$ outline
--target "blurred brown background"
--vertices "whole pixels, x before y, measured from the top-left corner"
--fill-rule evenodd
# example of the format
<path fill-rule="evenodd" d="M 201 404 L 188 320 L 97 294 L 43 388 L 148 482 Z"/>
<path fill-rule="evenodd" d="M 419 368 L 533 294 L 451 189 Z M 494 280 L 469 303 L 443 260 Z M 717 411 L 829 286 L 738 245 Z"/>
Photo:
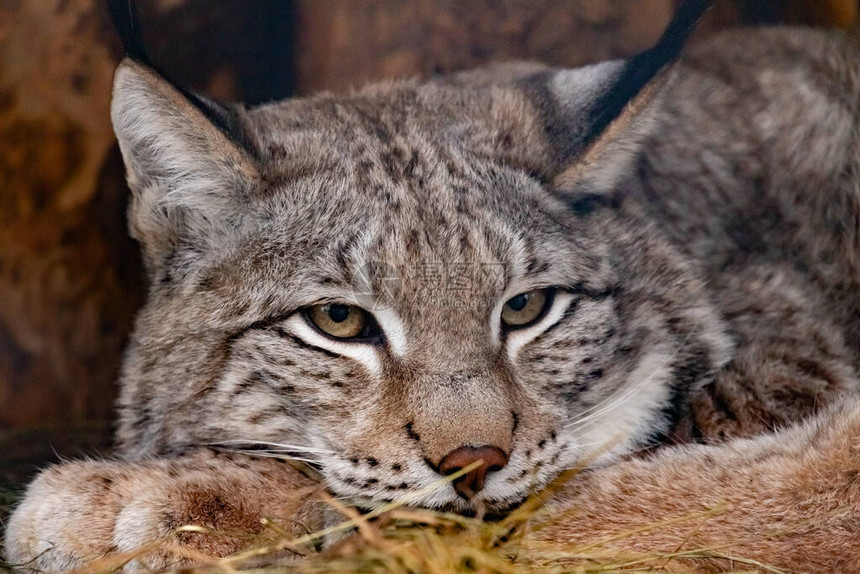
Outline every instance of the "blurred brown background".
<path fill-rule="evenodd" d="M 146 290 L 136 247 L 125 235 L 126 188 L 108 116 L 111 77 L 121 54 L 103 4 L 96 0 L 0 0 L 0 432 L 0 459 L 15 458 L 20 453 L 77 442 L 76 430 L 111 418 L 115 381 L 124 341 Z M 392 0 L 141 0 L 143 21 L 154 60 L 180 83 L 211 96 L 254 103 L 324 89 L 342 91 L 376 78 L 447 72 L 499 59 L 535 59 L 566 67 L 631 54 L 652 44 L 668 20 L 677 0 L 426 0 L 405 2 Z M 847 26 L 857 18 L 857 0 L 763 1 L 722 0 L 703 24 L 699 36 L 739 23 L 789 22 Z"/>

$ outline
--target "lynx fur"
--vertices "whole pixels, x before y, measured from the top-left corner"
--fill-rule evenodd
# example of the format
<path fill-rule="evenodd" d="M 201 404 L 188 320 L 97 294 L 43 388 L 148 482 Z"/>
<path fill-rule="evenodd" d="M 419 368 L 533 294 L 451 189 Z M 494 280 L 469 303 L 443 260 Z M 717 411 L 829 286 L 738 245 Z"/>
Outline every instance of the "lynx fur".
<path fill-rule="evenodd" d="M 671 70 L 659 73 L 598 133 L 596 107 L 626 68 L 620 61 L 561 71 L 528 64 L 499 66 L 426 81 L 383 82 L 345 96 L 324 94 L 246 109 L 193 101 L 147 67 L 127 58 L 116 72 L 112 116 L 133 191 L 130 229 L 142 246 L 151 282 L 148 301 L 137 320 L 121 379 L 117 460 L 63 463 L 39 475 L 7 526 L 6 545 L 9 561 L 45 571 L 67 570 L 110 552 L 135 549 L 187 523 L 257 532 L 261 515 L 320 524 L 320 509 L 302 496 L 313 483 L 288 465 L 231 451 L 287 452 L 318 467 L 328 489 L 342 497 L 391 501 L 439 480 L 448 455 L 464 447 L 491 447 L 504 458 L 468 496 L 447 485 L 417 502 L 430 508 L 503 515 L 564 471 L 588 459 L 593 467 L 561 490 L 549 505 L 577 510 L 541 533 L 550 540 L 580 542 L 725 502 L 727 511 L 695 532 L 702 545 L 733 544 L 738 553 L 775 566 L 812 571 L 860 571 L 860 403 L 857 399 L 860 331 L 860 54 L 856 40 L 836 33 L 786 28 L 728 32 L 690 49 Z M 332 302 L 366 309 L 382 336 L 352 340 L 329 337 L 308 318 L 309 307 Z M 549 295 L 543 313 L 523 328 L 504 328 L 499 317 L 513 297 L 540 289 Z M 619 539 L 619 548 L 673 551 L 688 535 L 688 524 Z M 192 537 L 187 545 L 222 556 L 240 548 L 243 539 Z M 731 561 L 712 560 L 698 566 L 728 570 Z M 149 566 L 166 566 L 171 556 L 149 557 Z"/>

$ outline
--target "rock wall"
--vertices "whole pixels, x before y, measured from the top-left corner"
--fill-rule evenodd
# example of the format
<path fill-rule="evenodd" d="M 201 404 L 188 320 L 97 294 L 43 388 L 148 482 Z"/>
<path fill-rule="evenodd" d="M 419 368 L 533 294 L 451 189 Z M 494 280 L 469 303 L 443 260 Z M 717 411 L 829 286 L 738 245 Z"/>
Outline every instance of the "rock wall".
<path fill-rule="evenodd" d="M 116 182 L 121 168 L 110 160 L 113 141 L 108 115 L 109 88 L 118 53 L 105 19 L 99 17 L 93 1 L 55 2 L 48 0 L 0 2 L 0 427 L 107 416 L 118 355 L 134 309 L 142 297 L 139 276 L 133 264 L 135 251 L 122 234 L 123 193 Z M 106 176 L 113 184 L 101 185 Z"/>

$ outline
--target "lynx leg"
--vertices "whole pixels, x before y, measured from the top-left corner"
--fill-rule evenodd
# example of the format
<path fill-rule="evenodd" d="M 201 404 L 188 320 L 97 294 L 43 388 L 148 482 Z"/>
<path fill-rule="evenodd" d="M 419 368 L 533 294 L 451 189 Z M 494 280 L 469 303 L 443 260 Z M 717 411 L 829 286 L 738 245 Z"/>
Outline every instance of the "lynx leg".
<path fill-rule="evenodd" d="M 43 472 L 29 488 L 23 501 L 10 520 L 6 535 L 6 550 L 9 561 L 24 571 L 67 571 L 112 552 L 134 551 L 149 543 L 172 536 L 178 526 L 195 525 L 226 532 L 256 533 L 263 528 L 260 517 L 282 519 L 289 529 L 299 522 L 316 526 L 313 497 L 307 495 L 315 484 L 296 470 L 279 462 L 202 452 L 186 458 L 153 460 L 139 463 L 107 462 L 75 462 L 54 466 Z M 246 538 L 239 536 L 211 536 L 185 532 L 174 540 L 181 545 L 215 556 L 229 555 L 248 543 Z M 130 566 L 162 567 L 180 560 L 173 554 L 162 552 L 144 557 Z"/>
<path fill-rule="evenodd" d="M 753 560 L 792 571 L 829 572 L 860 572 L 860 538 L 857 534 L 860 501 L 860 404 L 849 404 L 833 408 L 805 424 L 781 432 L 752 439 L 737 439 L 721 445 L 672 447 L 646 460 L 636 459 L 590 472 L 568 485 L 555 502 L 553 517 L 537 535 L 543 540 L 565 545 L 588 544 L 596 551 L 644 553 L 712 549 L 712 554 Z M 703 561 L 671 561 L 668 565 L 688 570 L 691 566 L 717 570 L 742 568 L 744 564 L 714 557 Z M 679 522 L 643 530 L 644 526 L 687 517 Z M 707 510 L 725 508 L 706 518 Z"/>

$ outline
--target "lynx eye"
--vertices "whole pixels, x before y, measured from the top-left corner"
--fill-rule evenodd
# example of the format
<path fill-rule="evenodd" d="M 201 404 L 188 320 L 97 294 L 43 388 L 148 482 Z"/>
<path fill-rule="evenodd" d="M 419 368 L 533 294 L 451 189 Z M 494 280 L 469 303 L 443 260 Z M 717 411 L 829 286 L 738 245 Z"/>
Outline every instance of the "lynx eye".
<path fill-rule="evenodd" d="M 518 294 L 507 301 L 502 309 L 501 316 L 502 323 L 507 326 L 513 328 L 517 328 L 524 327 L 534 322 L 541 317 L 548 306 L 551 299 L 551 291 L 548 289 L 537 289 L 529 292 Z"/>
<path fill-rule="evenodd" d="M 309 307 L 306 313 L 307 318 L 319 329 L 330 336 L 341 339 L 364 337 L 369 335 L 368 328 L 372 326 L 372 321 L 367 312 L 357 306 L 335 303 L 328 303 Z"/>

